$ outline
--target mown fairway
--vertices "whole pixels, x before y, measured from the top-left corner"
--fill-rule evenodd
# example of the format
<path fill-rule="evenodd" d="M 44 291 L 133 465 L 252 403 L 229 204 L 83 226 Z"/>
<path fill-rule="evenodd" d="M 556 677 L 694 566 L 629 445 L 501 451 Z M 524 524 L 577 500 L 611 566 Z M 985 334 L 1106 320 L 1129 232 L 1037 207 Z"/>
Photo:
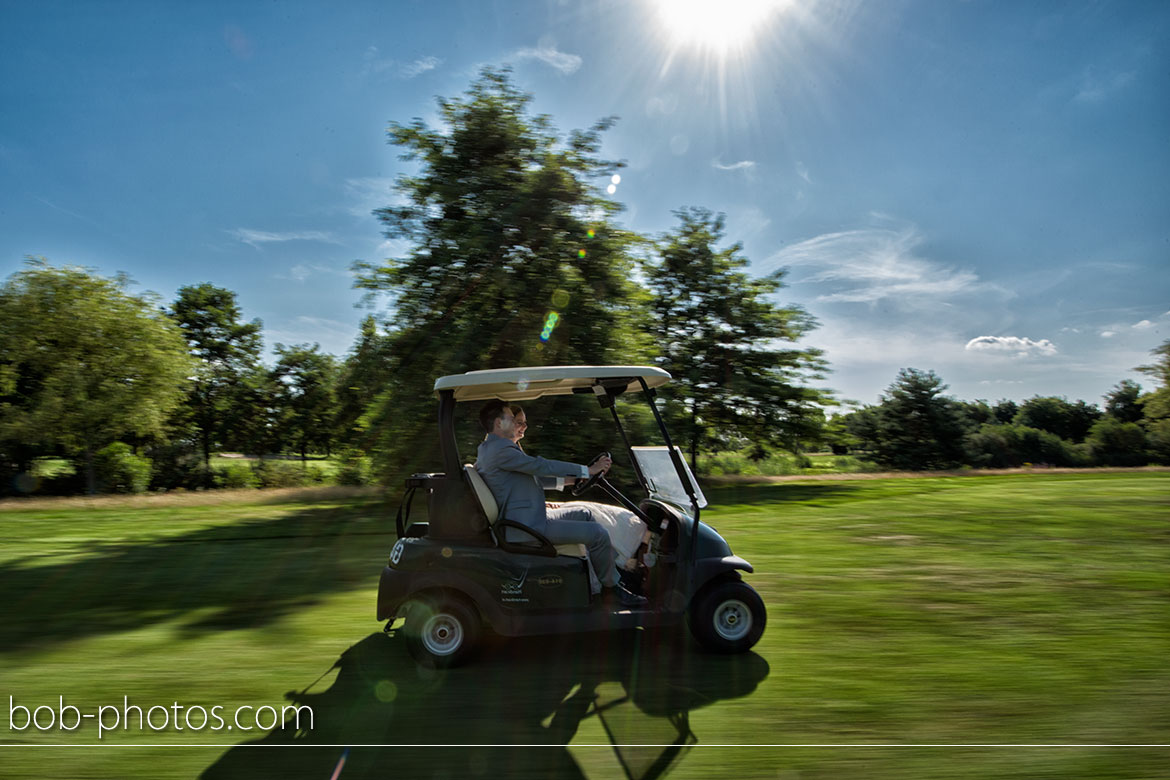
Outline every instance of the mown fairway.
<path fill-rule="evenodd" d="M 691 746 L 621 750 L 632 776 L 834 778 L 1165 777 L 1170 751 L 1161 748 L 852 748 L 733 747 L 761 743 L 986 744 L 1170 743 L 1170 473 L 1020 475 L 818 482 L 707 489 L 713 507 L 703 515 L 757 571 L 747 579 L 765 596 L 770 624 L 755 653 L 724 659 L 698 653 L 684 635 L 588 635 L 561 640 L 492 641 L 475 666 L 444 673 L 420 673 L 406 655 L 400 637 L 384 637 L 372 617 L 378 574 L 393 541 L 393 509 L 369 498 L 261 503 L 80 505 L 0 510 L 0 742 L 31 744 L 99 744 L 92 720 L 74 732 L 11 731 L 8 701 L 32 708 L 63 697 L 83 713 L 124 698 L 145 709 L 153 705 L 281 706 L 291 700 L 314 707 L 314 729 L 277 731 L 120 730 L 103 736 L 103 748 L 0 747 L 0 776 L 330 778 L 343 748 L 212 747 L 259 741 L 265 744 L 545 744 L 550 747 L 357 748 L 347 755 L 340 777 L 624 777 L 611 741 Z M 205 745 L 205 747 L 142 748 L 115 745 Z"/>

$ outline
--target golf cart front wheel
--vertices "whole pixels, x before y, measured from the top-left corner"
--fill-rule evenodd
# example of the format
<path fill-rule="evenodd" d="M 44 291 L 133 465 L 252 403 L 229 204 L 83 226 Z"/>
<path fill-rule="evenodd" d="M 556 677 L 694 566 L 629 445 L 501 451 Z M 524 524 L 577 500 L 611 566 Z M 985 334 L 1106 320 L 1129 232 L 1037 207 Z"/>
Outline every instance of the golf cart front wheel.
<path fill-rule="evenodd" d="M 766 611 L 762 599 L 752 587 L 741 581 L 729 580 L 712 585 L 701 591 L 693 601 L 688 614 L 688 624 L 692 634 L 702 647 L 712 652 L 723 653 L 738 653 L 746 651 L 756 644 L 764 631 L 766 620 Z"/>
<path fill-rule="evenodd" d="M 475 611 L 460 601 L 450 598 L 435 597 L 417 600 L 411 607 L 404 626 L 408 649 L 417 662 L 430 668 L 447 668 L 459 665 L 469 658 L 477 645 L 481 625 Z"/>

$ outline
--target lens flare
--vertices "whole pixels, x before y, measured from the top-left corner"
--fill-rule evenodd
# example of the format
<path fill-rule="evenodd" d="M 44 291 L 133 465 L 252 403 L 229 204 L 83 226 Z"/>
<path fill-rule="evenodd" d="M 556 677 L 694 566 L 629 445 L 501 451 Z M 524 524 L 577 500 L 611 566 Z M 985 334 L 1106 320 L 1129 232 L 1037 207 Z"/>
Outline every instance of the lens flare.
<path fill-rule="evenodd" d="M 586 250 L 582 248 L 578 250 L 578 258 L 583 260 L 586 256 Z"/>
<path fill-rule="evenodd" d="M 551 337 L 552 333 L 559 321 L 560 317 L 556 311 L 551 311 L 548 315 L 545 322 L 544 327 L 540 335 L 541 342 L 547 342 Z"/>

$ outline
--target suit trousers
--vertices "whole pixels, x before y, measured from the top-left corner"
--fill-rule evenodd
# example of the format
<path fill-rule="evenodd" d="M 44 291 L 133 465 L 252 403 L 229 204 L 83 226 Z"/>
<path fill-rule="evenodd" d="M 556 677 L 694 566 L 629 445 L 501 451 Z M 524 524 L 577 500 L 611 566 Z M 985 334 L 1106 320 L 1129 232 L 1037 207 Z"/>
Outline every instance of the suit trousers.
<path fill-rule="evenodd" d="M 604 587 L 615 587 L 619 581 L 619 576 L 616 569 L 613 549 L 609 535 L 605 528 L 593 520 L 591 512 L 587 508 L 579 507 L 560 507 L 547 509 L 547 529 L 543 534 L 554 544 L 584 544 L 588 551 L 588 557 L 595 573 Z"/>

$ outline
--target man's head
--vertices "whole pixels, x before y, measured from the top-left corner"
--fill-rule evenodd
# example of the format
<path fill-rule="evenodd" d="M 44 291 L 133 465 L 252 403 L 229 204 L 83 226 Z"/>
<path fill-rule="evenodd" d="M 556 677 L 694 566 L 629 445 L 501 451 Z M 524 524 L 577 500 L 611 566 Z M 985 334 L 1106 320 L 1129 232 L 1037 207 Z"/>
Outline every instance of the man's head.
<path fill-rule="evenodd" d="M 499 400 L 493 400 L 484 405 L 480 412 L 479 418 L 482 426 L 487 433 L 494 433 L 505 438 L 511 439 L 514 431 L 514 416 L 506 403 Z"/>

